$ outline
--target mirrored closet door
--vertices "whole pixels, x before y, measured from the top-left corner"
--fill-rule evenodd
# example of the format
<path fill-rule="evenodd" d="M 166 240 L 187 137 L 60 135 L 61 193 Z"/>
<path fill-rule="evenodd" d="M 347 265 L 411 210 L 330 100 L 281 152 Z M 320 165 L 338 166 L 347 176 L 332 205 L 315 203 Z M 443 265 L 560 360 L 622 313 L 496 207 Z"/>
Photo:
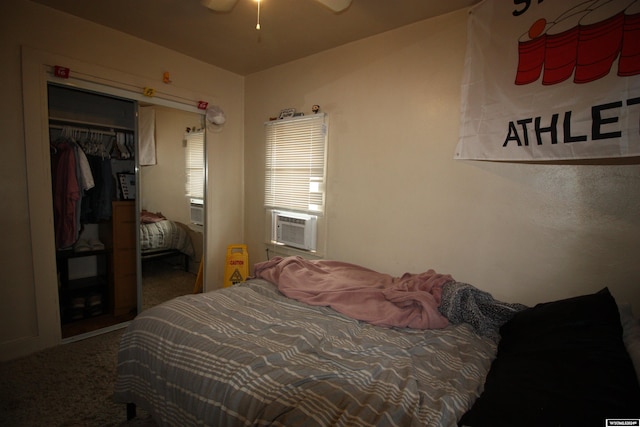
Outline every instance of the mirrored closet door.
<path fill-rule="evenodd" d="M 160 105 L 139 105 L 139 181 L 141 288 L 142 311 L 177 296 L 195 292 L 195 284 L 204 249 L 204 203 L 205 157 L 204 149 L 205 133 L 202 115 Z"/>

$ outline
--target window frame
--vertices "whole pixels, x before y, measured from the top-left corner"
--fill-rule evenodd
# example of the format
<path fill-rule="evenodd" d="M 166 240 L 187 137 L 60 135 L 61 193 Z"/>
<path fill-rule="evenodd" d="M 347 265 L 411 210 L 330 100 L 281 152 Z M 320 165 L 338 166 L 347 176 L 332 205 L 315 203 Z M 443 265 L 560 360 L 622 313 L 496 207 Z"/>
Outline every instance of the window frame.
<path fill-rule="evenodd" d="M 206 136 L 204 130 L 190 132 L 185 134 L 185 193 L 186 197 L 193 198 L 204 199 L 206 174 L 205 167 L 205 146 Z"/>
<path fill-rule="evenodd" d="M 265 174 L 264 205 L 267 210 L 282 210 L 320 216 L 326 212 L 326 189 L 328 141 L 328 125 L 325 112 L 311 115 L 265 122 Z"/>

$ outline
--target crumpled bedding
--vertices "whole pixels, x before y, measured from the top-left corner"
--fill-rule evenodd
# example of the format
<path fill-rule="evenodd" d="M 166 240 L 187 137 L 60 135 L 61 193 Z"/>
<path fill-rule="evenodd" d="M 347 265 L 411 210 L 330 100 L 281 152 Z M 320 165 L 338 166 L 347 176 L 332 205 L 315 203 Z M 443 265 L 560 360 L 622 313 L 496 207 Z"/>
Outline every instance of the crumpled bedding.
<path fill-rule="evenodd" d="M 439 311 L 453 324 L 465 323 L 470 324 L 479 335 L 497 340 L 500 338 L 499 328 L 518 312 L 529 307 L 523 304 L 502 302 L 493 298 L 492 295 L 469 284 L 454 281 L 446 283 L 443 287 Z"/>
<path fill-rule="evenodd" d="M 347 316 L 379 326 L 392 327 L 407 327 L 421 329 L 439 329 L 448 326 L 448 321 L 438 310 L 443 284 L 454 280 L 451 276 L 439 274 L 432 270 L 417 274 L 406 274 L 398 278 L 359 266 L 339 261 L 325 260 L 309 260 L 295 256 L 283 258 L 276 257 L 268 261 L 256 264 L 254 268 L 254 276 L 270 281 L 278 286 L 278 290 L 288 297 L 314 306 L 328 306 Z"/>
<path fill-rule="evenodd" d="M 528 307 L 521 304 L 505 303 L 494 299 L 491 295 L 468 284 L 455 281 L 451 275 L 437 273 L 431 269 L 419 274 L 406 273 L 400 277 L 395 277 L 353 264 L 330 260 L 310 260 L 295 256 L 285 258 L 279 257 L 254 265 L 254 276 L 267 280 L 277 285 L 279 291 L 288 297 L 314 306 L 328 306 L 349 317 L 379 326 L 390 327 L 406 327 L 420 329 L 440 329 L 450 324 L 469 323 L 478 334 L 495 340 L 499 338 L 499 328 L 517 312 Z"/>

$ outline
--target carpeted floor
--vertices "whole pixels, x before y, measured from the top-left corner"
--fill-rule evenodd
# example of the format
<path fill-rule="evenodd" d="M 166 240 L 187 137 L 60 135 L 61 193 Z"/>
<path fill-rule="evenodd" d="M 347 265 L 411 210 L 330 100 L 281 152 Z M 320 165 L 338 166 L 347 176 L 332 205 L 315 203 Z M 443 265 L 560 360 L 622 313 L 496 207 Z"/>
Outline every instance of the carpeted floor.
<path fill-rule="evenodd" d="M 167 261 L 145 261 L 142 266 L 142 275 L 143 279 L 142 294 L 142 310 L 174 298 L 181 295 L 189 294 L 193 292 L 196 279 L 196 275 L 192 273 L 188 273 L 183 270 L 183 266 L 180 259 L 175 263 L 171 263 Z"/>
<path fill-rule="evenodd" d="M 22 427 L 53 426 L 81 426 L 85 427 L 120 426 L 152 427 L 156 425 L 148 414 L 138 409 L 138 418 L 126 422 L 125 405 L 113 402 L 112 395 L 116 374 L 118 345 L 124 329 L 121 329 L 84 340 L 61 345 L 29 356 L 0 364 L 0 426 Z M 171 298 L 192 292 L 196 276 L 156 260 L 143 266 L 143 310 Z"/>

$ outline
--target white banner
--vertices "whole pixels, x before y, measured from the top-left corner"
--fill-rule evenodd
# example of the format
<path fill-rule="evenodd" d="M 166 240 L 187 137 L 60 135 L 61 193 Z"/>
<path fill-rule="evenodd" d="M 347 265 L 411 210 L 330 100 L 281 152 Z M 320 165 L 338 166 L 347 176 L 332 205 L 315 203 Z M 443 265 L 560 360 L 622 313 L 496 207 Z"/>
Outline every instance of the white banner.
<path fill-rule="evenodd" d="M 604 158 L 640 156 L 640 0 L 485 0 L 470 11 L 467 48 L 462 89 L 462 108 L 459 140 L 455 155 L 456 159 L 507 160 L 525 161 Z"/>

